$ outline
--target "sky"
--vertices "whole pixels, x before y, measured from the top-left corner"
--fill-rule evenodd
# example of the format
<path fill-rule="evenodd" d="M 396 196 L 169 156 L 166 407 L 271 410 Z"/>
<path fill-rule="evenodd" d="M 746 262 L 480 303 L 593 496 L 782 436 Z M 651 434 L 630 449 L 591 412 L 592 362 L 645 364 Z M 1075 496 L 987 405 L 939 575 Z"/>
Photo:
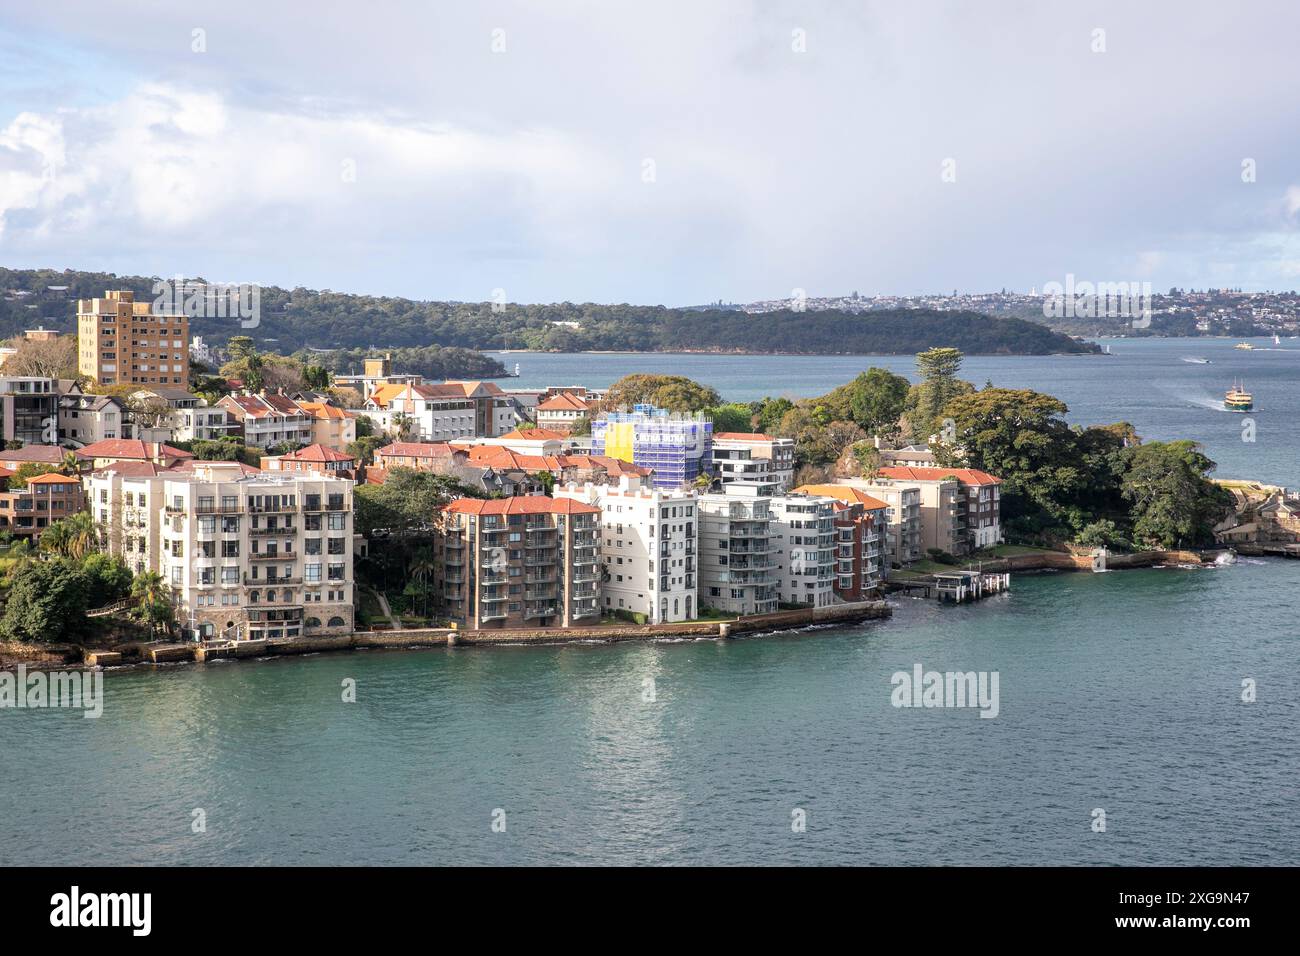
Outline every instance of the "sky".
<path fill-rule="evenodd" d="M 0 0 L 0 265 L 207 278 L 426 299 L 603 302 L 676 305 L 822 295 L 1028 290 L 1053 281 L 1151 281 L 1154 287 L 1300 288 L 1300 60 L 1300 4 L 1285 0 L 1232 2 L 786 2 L 779 0 L 468 2 L 222 2 Z"/>

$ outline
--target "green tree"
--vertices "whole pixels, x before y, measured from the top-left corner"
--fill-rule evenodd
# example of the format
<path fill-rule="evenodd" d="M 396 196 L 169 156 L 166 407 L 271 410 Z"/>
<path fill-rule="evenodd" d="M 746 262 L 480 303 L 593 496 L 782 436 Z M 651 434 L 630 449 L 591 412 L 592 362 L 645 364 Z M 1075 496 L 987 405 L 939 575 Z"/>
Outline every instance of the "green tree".
<path fill-rule="evenodd" d="M 27 561 L 19 565 L 11 575 L 11 585 L 0 624 L 0 633 L 6 640 L 36 642 L 77 641 L 88 631 L 88 624 L 85 614 L 90 602 L 89 579 L 80 566 L 70 559 L 59 557 L 48 561 Z"/>
<path fill-rule="evenodd" d="M 30 479 L 41 475 L 59 473 L 59 468 L 53 465 L 35 462 L 24 462 L 18 466 L 14 473 L 9 479 L 9 488 L 15 490 L 25 488 Z"/>
<path fill-rule="evenodd" d="M 91 515 L 87 512 L 80 512 L 52 522 L 41 535 L 39 546 L 42 551 L 51 552 L 64 557 L 81 560 L 99 549 L 99 536 Z"/>
<path fill-rule="evenodd" d="M 869 434 L 890 434 L 895 431 L 899 418 L 903 414 L 910 386 L 906 378 L 879 367 L 871 367 L 848 383 L 809 403 L 825 407 L 830 419 L 853 422 Z"/>
<path fill-rule="evenodd" d="M 734 432 L 747 433 L 752 432 L 752 421 L 753 413 L 749 404 L 729 403 L 705 409 L 706 413 L 712 420 L 714 433 Z"/>
<path fill-rule="evenodd" d="M 943 409 L 954 397 L 974 391 L 972 384 L 957 379 L 963 356 L 959 350 L 952 348 L 932 348 L 916 355 L 916 362 L 921 381 L 911 388 L 905 402 L 906 410 L 913 438 L 923 442 L 942 430 Z"/>
<path fill-rule="evenodd" d="M 135 616 L 149 627 L 151 638 L 159 633 L 170 633 L 175 621 L 175 609 L 172 601 L 170 589 L 159 572 L 145 571 L 136 575 L 131 586 L 131 596 L 136 601 Z"/>
<path fill-rule="evenodd" d="M 669 375 L 656 375 L 639 373 L 623 377 L 610 386 L 606 398 L 601 404 L 604 409 L 630 408 L 638 404 L 650 404 L 675 412 L 696 412 L 721 404 L 718 391 L 683 376 Z"/>
<path fill-rule="evenodd" d="M 101 552 L 88 554 L 81 563 L 81 567 L 87 578 L 89 590 L 89 599 L 95 602 L 97 606 L 104 606 L 125 598 L 131 593 L 133 574 L 121 558 Z"/>
<path fill-rule="evenodd" d="M 1132 503 L 1133 531 L 1136 544 L 1168 548 L 1206 544 L 1213 542 L 1213 527 L 1232 506 L 1232 495 L 1208 479 L 1207 474 L 1215 468 L 1215 463 L 1200 452 L 1198 443 L 1185 440 L 1170 442 L 1151 442 L 1125 451 L 1126 468 L 1122 482 L 1123 496 Z"/>

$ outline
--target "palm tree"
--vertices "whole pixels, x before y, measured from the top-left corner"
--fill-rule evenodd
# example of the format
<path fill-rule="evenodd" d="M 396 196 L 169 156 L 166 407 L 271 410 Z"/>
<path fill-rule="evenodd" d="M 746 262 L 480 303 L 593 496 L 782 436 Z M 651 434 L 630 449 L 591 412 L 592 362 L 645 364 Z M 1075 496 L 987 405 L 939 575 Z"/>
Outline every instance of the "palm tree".
<path fill-rule="evenodd" d="M 131 595 L 137 604 L 135 615 L 148 625 L 151 638 L 161 629 L 169 632 L 176 616 L 171 600 L 170 589 L 159 572 L 147 571 L 137 574 L 132 583 Z"/>
<path fill-rule="evenodd" d="M 416 592 L 421 596 L 425 617 L 429 617 L 429 600 L 432 589 L 431 585 L 435 564 L 432 552 L 426 549 L 416 552 L 413 556 L 407 570 Z"/>
<path fill-rule="evenodd" d="M 63 473 L 70 475 L 74 475 L 78 474 L 81 468 L 81 459 L 74 450 L 67 450 L 63 456 L 60 469 Z"/>
<path fill-rule="evenodd" d="M 63 519 L 67 526 L 68 536 L 68 553 L 70 557 L 80 560 L 90 554 L 99 550 L 100 542 L 98 530 L 90 513 L 86 512 L 80 512 Z"/>

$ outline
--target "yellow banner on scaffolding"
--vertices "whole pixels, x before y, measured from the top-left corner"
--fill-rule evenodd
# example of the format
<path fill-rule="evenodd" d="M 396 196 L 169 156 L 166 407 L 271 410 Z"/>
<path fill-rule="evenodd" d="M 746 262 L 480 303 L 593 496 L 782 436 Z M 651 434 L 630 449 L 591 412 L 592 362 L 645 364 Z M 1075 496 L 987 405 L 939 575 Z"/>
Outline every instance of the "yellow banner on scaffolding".
<path fill-rule="evenodd" d="M 633 445 L 634 424 L 630 422 L 612 422 L 607 425 L 605 435 L 605 455 L 629 463 L 634 463 Z"/>

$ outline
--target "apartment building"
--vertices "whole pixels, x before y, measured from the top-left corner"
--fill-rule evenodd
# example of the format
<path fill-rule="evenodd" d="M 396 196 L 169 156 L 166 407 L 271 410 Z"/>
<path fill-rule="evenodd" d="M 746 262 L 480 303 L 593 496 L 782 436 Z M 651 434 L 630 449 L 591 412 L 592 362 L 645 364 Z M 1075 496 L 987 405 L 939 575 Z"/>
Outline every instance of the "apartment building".
<path fill-rule="evenodd" d="M 565 391 L 556 394 L 538 404 L 535 409 L 535 420 L 538 428 L 568 430 L 575 426 L 580 420 L 589 417 L 595 404 L 576 394 Z"/>
<path fill-rule="evenodd" d="M 838 479 L 835 484 L 858 489 L 888 505 L 885 557 L 887 564 L 896 567 L 919 560 L 924 556 L 922 531 L 921 498 L 921 489 L 912 483 L 881 477 L 874 480 L 864 479 Z"/>
<path fill-rule="evenodd" d="M 10 484 L 14 471 L 0 467 L 0 531 L 5 531 L 17 538 L 25 538 L 35 544 L 51 523 L 81 511 L 84 505 L 83 490 L 80 477 L 51 473 L 30 477 L 23 488 L 11 488 Z"/>
<path fill-rule="evenodd" d="M 771 485 L 737 480 L 726 484 L 722 492 L 698 495 L 700 570 L 700 602 L 702 606 L 742 615 L 768 613 L 778 609 L 779 582 L 772 531 Z"/>
<path fill-rule="evenodd" d="M 998 544 L 1003 540 L 1000 528 L 1000 479 L 978 469 L 905 466 L 881 468 L 882 477 L 914 484 L 922 490 L 922 517 L 926 547 L 939 547 L 955 555 L 960 555 Z M 948 543 L 946 547 L 941 543 L 929 544 L 930 540 Z M 952 513 L 951 523 L 947 513 L 950 509 Z"/>
<path fill-rule="evenodd" d="M 352 456 L 320 444 L 315 444 L 278 456 L 265 456 L 260 459 L 260 470 L 270 473 L 285 472 L 311 473 L 355 480 L 357 476 L 356 459 Z"/>
<path fill-rule="evenodd" d="M 876 596 L 886 577 L 884 553 L 888 522 L 888 504 L 858 489 L 843 485 L 820 484 L 803 486 L 795 489 L 796 493 L 826 496 L 834 499 L 835 555 L 836 572 L 834 590 L 837 597 L 846 602 L 857 602 Z"/>
<path fill-rule="evenodd" d="M 227 410 L 237 429 L 241 429 L 245 445 L 263 449 L 286 443 L 300 445 L 312 444 L 313 417 L 301 408 L 298 403 L 282 395 L 268 393 L 257 395 L 227 395 L 219 400 L 218 406 Z"/>
<path fill-rule="evenodd" d="M 3 375 L 0 379 L 0 436 L 5 441 L 21 441 L 28 444 L 57 444 L 59 416 L 59 381 L 53 378 Z"/>
<path fill-rule="evenodd" d="M 183 314 L 161 314 L 153 312 L 150 302 L 135 302 L 134 292 L 126 290 L 110 290 L 101 298 L 78 300 L 78 371 L 102 385 L 129 384 L 133 383 L 189 386 L 189 319 Z"/>
<path fill-rule="evenodd" d="M 225 437 L 237 429 L 226 408 L 219 406 L 210 406 L 207 400 L 182 388 L 171 386 L 155 386 L 137 391 L 130 396 L 137 404 L 137 409 L 152 406 L 158 410 L 152 413 L 138 411 L 130 417 L 134 437 L 151 441 L 177 441 L 218 440 Z"/>
<path fill-rule="evenodd" d="M 602 609 L 607 613 L 633 615 L 649 624 L 694 620 L 698 610 L 698 523 L 695 491 L 684 489 L 668 490 L 655 488 L 646 482 L 647 475 L 625 474 L 608 483 L 598 482 L 573 483 L 554 487 L 553 496 L 585 502 L 599 509 L 603 574 L 601 593 Z"/>
<path fill-rule="evenodd" d="M 58 400 L 58 436 L 60 444 L 76 448 L 104 440 L 126 437 L 130 429 L 125 403 L 116 397 L 83 394 L 78 391 L 61 395 Z"/>
<path fill-rule="evenodd" d="M 723 484 L 737 480 L 771 484 L 777 493 L 789 490 L 793 479 L 794 469 L 795 441 L 790 438 L 778 438 L 760 433 L 745 433 L 726 432 L 713 434 L 712 453 L 712 472 Z"/>
<path fill-rule="evenodd" d="M 90 508 L 110 553 L 122 556 L 133 571 L 158 571 L 170 588 L 186 635 L 194 638 L 254 639 L 349 633 L 353 626 L 353 481 L 311 474 L 251 475 L 238 463 L 203 461 L 183 471 L 133 475 L 134 469 L 104 469 L 87 478 Z"/>
<path fill-rule="evenodd" d="M 823 607 L 835 603 L 836 560 L 835 499 L 826 496 L 802 494 L 772 495 L 770 537 L 774 552 L 779 598 L 786 603 Z"/>
<path fill-rule="evenodd" d="M 345 451 L 349 444 L 356 441 L 356 414 L 340 407 L 317 401 L 298 401 L 299 407 L 311 417 L 311 444 L 317 444 L 340 451 Z"/>
<path fill-rule="evenodd" d="M 387 383 L 379 385 L 368 395 L 365 406 L 357 412 L 371 418 L 383 431 L 396 433 L 405 429 L 413 439 L 426 442 L 441 442 L 480 436 L 495 437 L 511 432 L 518 423 L 514 402 L 493 383 L 448 381 L 443 383 Z"/>
<path fill-rule="evenodd" d="M 638 405 L 630 412 L 602 412 L 591 424 L 591 455 L 616 458 L 653 471 L 653 485 L 663 488 L 676 488 L 692 484 L 696 478 L 708 471 L 712 458 L 712 423 L 699 414 L 675 413 L 649 405 Z"/>
<path fill-rule="evenodd" d="M 538 495 L 496 499 L 458 499 L 443 507 L 434 518 L 436 577 L 440 584 L 440 606 L 460 626 L 475 629 L 571 627 L 600 620 L 599 508 L 583 502 Z"/>

